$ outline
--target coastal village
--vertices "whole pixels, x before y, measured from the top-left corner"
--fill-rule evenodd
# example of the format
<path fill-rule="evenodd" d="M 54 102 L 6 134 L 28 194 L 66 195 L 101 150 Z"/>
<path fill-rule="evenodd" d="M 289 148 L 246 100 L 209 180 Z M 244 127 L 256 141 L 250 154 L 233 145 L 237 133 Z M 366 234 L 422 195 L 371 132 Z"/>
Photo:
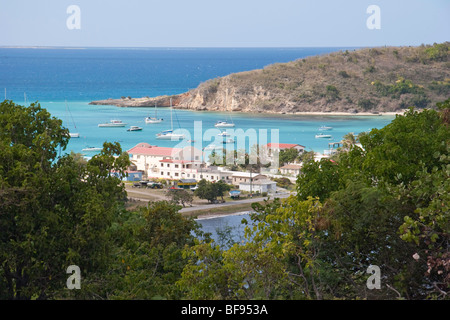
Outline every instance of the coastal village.
<path fill-rule="evenodd" d="M 303 163 L 298 160 L 306 152 L 304 146 L 292 143 L 268 143 L 262 149 L 266 151 L 270 160 L 279 156 L 280 152 L 291 150 L 298 156 L 292 161 L 285 163 L 280 163 L 279 167 L 240 168 L 231 170 L 229 165 L 217 165 L 207 160 L 203 151 L 191 146 L 180 148 L 162 147 L 142 142 L 127 150 L 132 164 L 129 169 L 125 178 L 129 199 L 137 201 L 147 201 L 153 197 L 161 199 L 167 197 L 167 190 L 188 190 L 194 192 L 202 179 L 212 183 L 222 182 L 229 186 L 228 197 L 235 203 L 247 198 L 254 199 L 263 198 L 286 197 L 295 191 L 294 187 L 298 176 L 301 171 Z M 323 158 L 329 158 L 343 144 L 340 142 L 329 143 L 330 148 L 322 153 L 314 153 L 314 160 L 319 161 Z M 206 202 L 194 202 L 190 207 L 209 206 Z M 190 210 L 184 207 L 185 212 Z"/>

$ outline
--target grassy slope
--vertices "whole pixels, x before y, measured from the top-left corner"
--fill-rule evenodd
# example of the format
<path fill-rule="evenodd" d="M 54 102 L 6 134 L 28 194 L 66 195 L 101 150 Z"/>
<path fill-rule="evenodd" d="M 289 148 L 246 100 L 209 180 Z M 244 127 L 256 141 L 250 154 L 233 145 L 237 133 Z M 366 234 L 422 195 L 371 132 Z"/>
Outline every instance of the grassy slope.
<path fill-rule="evenodd" d="M 389 112 L 414 106 L 421 108 L 434 106 L 436 102 L 444 100 L 450 96 L 450 63 L 448 59 L 450 42 L 431 46 L 370 48 L 351 51 L 337 52 L 330 54 L 311 57 L 287 63 L 272 64 L 263 69 L 233 74 L 225 77 L 209 80 L 190 92 L 188 97 L 181 102 L 179 107 L 196 109 L 217 110 L 225 110 L 225 92 L 228 92 L 229 110 L 249 112 L 275 112 L 282 113 L 319 111 L 324 112 L 370 112 L 374 111 Z"/>

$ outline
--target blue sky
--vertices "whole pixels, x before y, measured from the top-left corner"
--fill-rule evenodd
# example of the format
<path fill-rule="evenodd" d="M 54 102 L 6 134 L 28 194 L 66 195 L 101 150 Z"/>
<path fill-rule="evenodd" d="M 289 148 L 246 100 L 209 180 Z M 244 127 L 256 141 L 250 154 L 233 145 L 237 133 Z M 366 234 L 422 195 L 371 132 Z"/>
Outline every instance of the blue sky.
<path fill-rule="evenodd" d="M 431 44 L 450 40 L 450 0 L 244 0 L 107 0 L 0 0 L 0 46 L 60 46 L 83 47 L 309 47 L 409 45 Z M 370 15 L 366 11 L 370 5 L 377 5 L 381 11 L 381 29 L 369 30 L 365 24 Z M 70 15 L 66 11 L 71 4 L 80 7 L 80 29 L 70 30 L 65 23 Z"/>

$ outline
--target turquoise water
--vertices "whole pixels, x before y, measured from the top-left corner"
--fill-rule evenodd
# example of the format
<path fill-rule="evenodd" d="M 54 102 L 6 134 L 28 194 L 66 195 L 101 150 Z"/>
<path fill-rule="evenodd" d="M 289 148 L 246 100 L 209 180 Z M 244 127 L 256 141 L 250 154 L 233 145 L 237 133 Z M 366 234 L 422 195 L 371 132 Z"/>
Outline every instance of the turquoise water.
<path fill-rule="evenodd" d="M 170 108 L 158 108 L 158 116 L 165 120 L 160 124 L 145 124 L 145 116 L 154 116 L 154 108 L 120 108 L 113 106 L 98 106 L 90 105 L 86 102 L 67 102 L 70 113 L 66 112 L 65 102 L 40 102 L 42 106 L 49 110 L 53 116 L 60 118 L 71 131 L 80 133 L 80 138 L 72 138 L 66 151 L 82 152 L 81 150 L 86 147 L 101 147 L 104 141 L 121 143 L 123 150 L 128 150 L 142 141 L 154 145 L 170 147 L 183 146 L 179 141 L 157 140 L 155 135 L 163 130 L 170 129 Z M 280 143 L 295 143 L 305 146 L 308 151 L 322 152 L 328 148 L 328 143 L 334 141 L 340 141 L 345 134 L 352 132 L 356 134 L 374 128 L 381 128 L 392 121 L 393 116 L 319 116 L 277 115 L 233 114 L 232 119 L 236 126 L 234 130 L 241 129 L 245 132 L 250 132 L 253 128 L 258 134 L 260 129 L 267 133 L 267 140 L 265 141 L 263 135 L 258 135 L 259 142 L 270 142 L 272 137 L 278 137 Z M 208 139 L 207 130 L 214 129 L 215 121 L 229 119 L 229 114 L 217 112 L 204 112 L 180 110 L 173 110 L 173 128 L 186 130 L 194 139 L 194 127 L 195 121 L 201 121 L 202 137 Z M 113 119 L 119 119 L 128 124 L 126 127 L 116 128 L 99 128 L 98 124 L 109 121 Z M 316 139 L 315 135 L 320 132 L 318 128 L 323 124 L 333 127 L 333 130 L 326 132 L 332 135 L 332 139 Z M 143 131 L 128 132 L 127 128 L 133 124 L 142 127 Z M 204 141 L 202 147 L 214 142 L 214 137 L 209 141 Z"/>
<path fill-rule="evenodd" d="M 81 138 L 71 140 L 66 151 L 80 152 L 85 147 L 101 147 L 105 141 L 119 141 L 125 151 L 142 141 L 155 145 L 172 147 L 179 146 L 177 141 L 155 140 L 156 133 L 170 128 L 170 114 L 167 108 L 158 108 L 158 115 L 166 120 L 161 124 L 145 125 L 144 118 L 154 113 L 154 108 L 120 108 L 113 106 L 90 106 L 89 101 L 125 96 L 140 97 L 182 93 L 196 87 L 203 81 L 232 73 L 260 68 L 268 65 L 351 48 L 146 48 L 137 49 L 115 48 L 92 48 L 73 50 L 58 48 L 46 49 L 0 48 L 0 90 L 5 89 L 4 96 L 20 104 L 38 101 L 55 116 L 64 120 L 69 130 L 80 132 Z M 258 144 L 270 143 L 277 133 L 280 143 L 297 143 L 305 146 L 308 151 L 324 152 L 330 141 L 338 141 L 348 132 L 356 133 L 382 127 L 389 123 L 394 117 L 378 116 L 327 117 L 311 116 L 233 114 L 235 129 L 250 130 L 267 130 L 267 140 L 258 134 Z M 178 110 L 174 113 L 173 126 L 194 135 L 194 121 L 201 121 L 203 134 L 219 120 L 228 120 L 229 115 L 216 112 L 201 112 Z M 143 131 L 127 132 L 125 128 L 98 128 L 98 124 L 118 118 L 129 125 L 143 126 Z M 315 138 L 319 126 L 325 124 L 333 127 L 332 140 Z M 65 100 L 71 113 L 66 113 Z M 204 148 L 210 141 L 200 145 Z"/>

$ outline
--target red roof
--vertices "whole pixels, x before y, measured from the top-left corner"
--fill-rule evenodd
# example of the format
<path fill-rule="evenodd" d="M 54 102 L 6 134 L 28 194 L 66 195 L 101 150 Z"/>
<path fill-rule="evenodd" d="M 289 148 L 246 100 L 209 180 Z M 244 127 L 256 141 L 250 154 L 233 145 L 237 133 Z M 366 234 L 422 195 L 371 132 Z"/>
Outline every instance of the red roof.
<path fill-rule="evenodd" d="M 266 146 L 269 148 L 289 149 L 292 148 L 299 146 L 300 147 L 305 148 L 304 146 L 297 144 L 279 143 L 268 143 Z"/>
<path fill-rule="evenodd" d="M 138 144 L 132 148 L 127 151 L 130 154 L 148 155 L 159 156 L 173 156 L 178 153 L 182 151 L 183 150 L 179 148 L 175 148 L 163 147 L 153 146 L 147 143 L 140 143 Z"/>

